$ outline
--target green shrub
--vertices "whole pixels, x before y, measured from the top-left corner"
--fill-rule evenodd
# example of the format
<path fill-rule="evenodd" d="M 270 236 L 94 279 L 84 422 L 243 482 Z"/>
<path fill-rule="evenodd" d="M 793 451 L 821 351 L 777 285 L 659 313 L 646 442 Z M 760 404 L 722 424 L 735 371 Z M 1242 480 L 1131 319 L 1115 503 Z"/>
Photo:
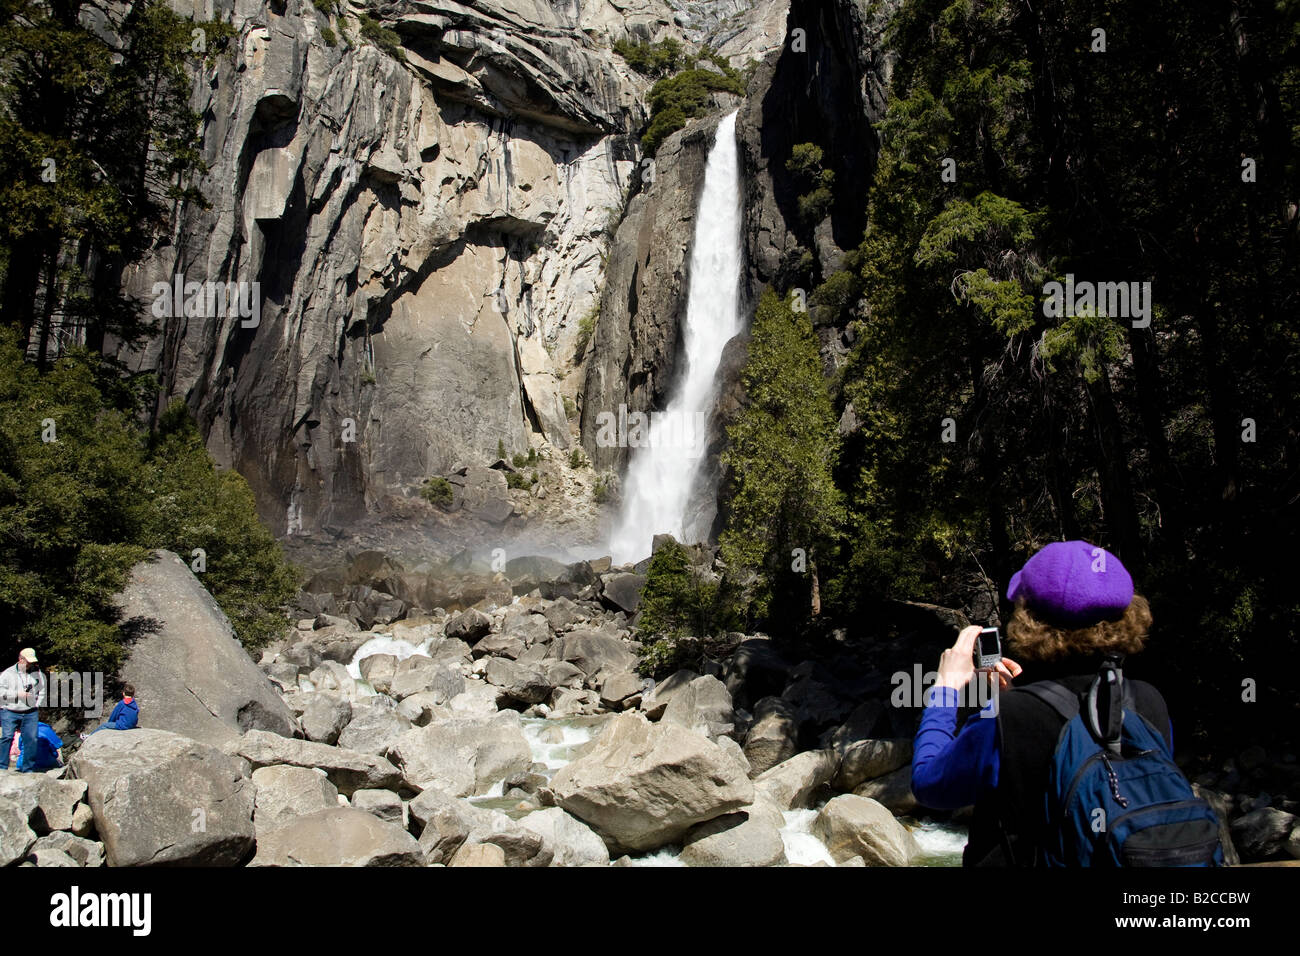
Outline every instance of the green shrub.
<path fill-rule="evenodd" d="M 685 666 L 686 656 L 677 639 L 665 637 L 643 645 L 638 653 L 637 672 L 643 676 L 651 677 L 657 680 L 670 675 Z"/>
<path fill-rule="evenodd" d="M 569 457 L 569 464 L 572 469 L 576 470 L 588 466 L 588 461 L 584 451 L 580 448 L 574 448 Z"/>
<path fill-rule="evenodd" d="M 731 629 L 736 625 L 736 610 L 730 606 L 729 591 L 720 581 L 707 578 L 700 570 L 691 566 L 686 548 L 674 540 L 661 546 L 652 557 L 647 573 L 637 623 L 638 630 L 645 634 L 675 638 L 690 635 L 703 637 Z"/>
<path fill-rule="evenodd" d="M 685 126 L 688 120 L 702 115 L 708 110 L 710 92 L 730 92 L 743 96 L 744 89 L 739 72 L 728 67 L 723 74 L 701 69 L 686 70 L 669 77 L 658 80 L 651 89 L 649 96 L 651 115 L 646 131 L 642 136 L 642 146 L 647 155 L 653 155 L 665 138 Z"/>
<path fill-rule="evenodd" d="M 603 503 L 607 501 L 610 495 L 610 481 L 607 475 L 602 475 L 597 476 L 593 485 L 593 498 L 598 503 Z"/>
<path fill-rule="evenodd" d="M 575 342 L 574 363 L 580 362 L 585 354 L 593 336 L 600 309 L 599 301 L 595 301 L 587 313 L 580 318 L 578 325 L 578 332 Z"/>
<path fill-rule="evenodd" d="M 333 48 L 337 45 L 337 36 L 331 27 L 326 26 L 321 29 L 322 38 L 328 47 Z"/>
<path fill-rule="evenodd" d="M 384 52 L 398 60 L 405 60 L 404 52 L 401 47 L 401 40 L 399 34 L 393 30 L 382 26 L 372 17 L 365 13 L 358 15 L 361 37 L 374 44 Z"/>
<path fill-rule="evenodd" d="M 28 644 L 37 648 L 45 667 L 114 672 L 126 653 L 112 596 L 121 588 L 132 565 L 157 548 L 171 549 L 188 562 L 195 548 L 206 551 L 206 571 L 198 576 L 228 616 L 240 641 L 249 649 L 261 646 L 284 630 L 283 607 L 296 591 L 297 579 L 270 532 L 258 522 L 251 489 L 238 473 L 216 470 L 183 403 L 171 405 L 150 437 L 136 425 L 137 410 L 153 401 L 147 390 L 135 394 L 102 358 L 76 350 L 63 356 L 43 375 L 25 360 L 16 336 L 0 331 L 0 614 L 5 622 L 10 652 Z M 55 442 L 42 441 L 46 420 L 53 421 Z"/>
<path fill-rule="evenodd" d="M 800 219 L 807 225 L 815 225 L 822 220 L 829 211 L 833 203 L 832 187 L 834 179 L 834 171 L 823 168 L 824 153 L 820 147 L 812 143 L 802 143 L 793 147 L 791 157 L 786 164 L 786 168 L 792 175 L 801 191 L 797 201 Z"/>
<path fill-rule="evenodd" d="M 576 418 L 578 414 L 578 408 L 573 398 L 567 395 L 563 397 L 563 402 L 566 418 L 570 420 Z"/>
<path fill-rule="evenodd" d="M 440 476 L 427 479 L 421 490 L 421 496 L 432 504 L 442 507 L 448 507 L 453 501 L 453 488 L 448 480 Z"/>
<path fill-rule="evenodd" d="M 631 68 L 646 76 L 659 77 L 675 72 L 685 65 L 685 58 L 681 44 L 672 38 L 667 38 L 656 43 L 642 42 L 633 43 L 625 39 L 616 41 L 612 48 L 626 61 Z"/>
<path fill-rule="evenodd" d="M 506 477 L 508 489 L 528 490 L 538 481 L 536 472 L 533 473 L 531 479 L 520 472 L 507 472 Z"/>
<path fill-rule="evenodd" d="M 499 438 L 497 449 L 497 459 L 506 459 L 506 451 L 503 440 Z"/>

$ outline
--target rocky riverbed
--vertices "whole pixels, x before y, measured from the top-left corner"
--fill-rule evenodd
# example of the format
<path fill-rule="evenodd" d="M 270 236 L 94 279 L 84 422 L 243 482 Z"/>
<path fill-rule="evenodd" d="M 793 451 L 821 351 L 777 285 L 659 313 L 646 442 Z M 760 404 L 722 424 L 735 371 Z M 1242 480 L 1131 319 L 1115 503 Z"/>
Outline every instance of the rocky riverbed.
<path fill-rule="evenodd" d="M 458 608 L 397 605 L 396 619 L 362 628 L 357 616 L 371 613 L 357 592 L 396 572 L 384 556 L 357 555 L 341 573 L 339 591 L 305 592 L 300 603 L 341 605 L 351 613 L 302 617 L 255 662 L 238 646 L 223 615 L 179 557 L 159 551 L 154 562 L 138 565 L 122 598 L 126 620 L 149 619 L 124 671 L 140 690 L 141 728 L 96 734 L 71 752 L 67 767 L 45 774 L 0 773 L 0 863 L 49 866 L 188 864 L 219 865 L 583 866 L 946 866 L 960 863 L 964 814 L 928 815 L 909 793 L 912 712 L 891 706 L 875 672 L 892 652 L 917 654 L 924 626 L 875 642 L 863 670 L 836 668 L 816 657 L 794 662 L 765 634 L 735 635 L 726 654 L 656 682 L 638 675 L 634 619 L 640 592 L 637 568 L 523 565 L 491 582 L 498 594 Z M 1283 782 L 1247 800 L 1202 786 L 1231 825 L 1224 833 L 1247 860 L 1300 855 L 1286 760 L 1243 753 L 1236 783 Z M 943 609 L 912 608 L 940 637 L 951 632 Z M 855 655 L 841 646 L 832 655 L 841 664 Z"/>

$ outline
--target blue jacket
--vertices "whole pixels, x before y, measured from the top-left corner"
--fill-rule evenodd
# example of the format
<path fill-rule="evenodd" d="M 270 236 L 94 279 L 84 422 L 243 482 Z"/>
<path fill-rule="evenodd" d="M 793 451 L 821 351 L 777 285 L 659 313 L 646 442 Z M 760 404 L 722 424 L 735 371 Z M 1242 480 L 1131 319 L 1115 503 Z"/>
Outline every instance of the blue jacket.
<path fill-rule="evenodd" d="M 139 710 L 137 701 L 133 698 L 129 703 L 124 700 L 117 703 L 112 711 L 109 719 L 100 729 L 128 730 L 137 727 Z"/>
<path fill-rule="evenodd" d="M 53 730 L 51 726 L 43 722 L 39 722 L 38 727 L 35 760 L 31 760 L 20 744 L 20 751 L 17 768 L 22 771 L 51 769 L 59 766 L 58 749 L 62 747 L 63 741 Z"/>

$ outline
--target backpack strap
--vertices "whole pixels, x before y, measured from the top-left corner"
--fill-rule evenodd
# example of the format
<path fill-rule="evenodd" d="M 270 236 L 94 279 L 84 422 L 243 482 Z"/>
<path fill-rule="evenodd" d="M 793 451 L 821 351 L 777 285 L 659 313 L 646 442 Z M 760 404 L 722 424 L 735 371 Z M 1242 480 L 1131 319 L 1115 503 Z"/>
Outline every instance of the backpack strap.
<path fill-rule="evenodd" d="M 1029 694 L 1045 702 L 1067 723 L 1080 712 L 1079 697 L 1057 681 L 1044 680 L 1036 682 L 1016 689 L 1017 691 Z"/>
<path fill-rule="evenodd" d="M 1085 725 L 1096 740 L 1114 754 L 1120 754 L 1123 710 L 1136 710 L 1135 694 L 1122 674 L 1122 658 L 1112 656 L 1106 658 L 1088 690 L 1082 695 L 1075 693 L 1057 681 L 1039 681 L 1016 689 L 1034 696 L 1048 704 L 1067 724 L 1082 712 Z"/>

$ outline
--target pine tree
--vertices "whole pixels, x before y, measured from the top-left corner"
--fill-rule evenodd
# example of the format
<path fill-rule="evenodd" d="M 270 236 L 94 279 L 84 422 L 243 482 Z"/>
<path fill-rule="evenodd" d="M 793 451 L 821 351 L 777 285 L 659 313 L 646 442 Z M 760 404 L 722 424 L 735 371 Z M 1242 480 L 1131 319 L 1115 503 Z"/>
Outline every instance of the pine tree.
<path fill-rule="evenodd" d="M 830 548 L 842 517 L 842 499 L 832 479 L 838 453 L 837 424 L 819 357 L 817 342 L 807 312 L 796 312 L 789 303 L 767 289 L 758 303 L 742 379 L 747 401 L 728 431 L 729 446 L 722 459 L 729 476 L 728 520 L 720 541 L 723 556 L 733 575 L 745 571 L 762 571 L 767 578 L 755 594 L 754 613 L 796 619 L 807 617 L 817 586 L 817 558 Z"/>

